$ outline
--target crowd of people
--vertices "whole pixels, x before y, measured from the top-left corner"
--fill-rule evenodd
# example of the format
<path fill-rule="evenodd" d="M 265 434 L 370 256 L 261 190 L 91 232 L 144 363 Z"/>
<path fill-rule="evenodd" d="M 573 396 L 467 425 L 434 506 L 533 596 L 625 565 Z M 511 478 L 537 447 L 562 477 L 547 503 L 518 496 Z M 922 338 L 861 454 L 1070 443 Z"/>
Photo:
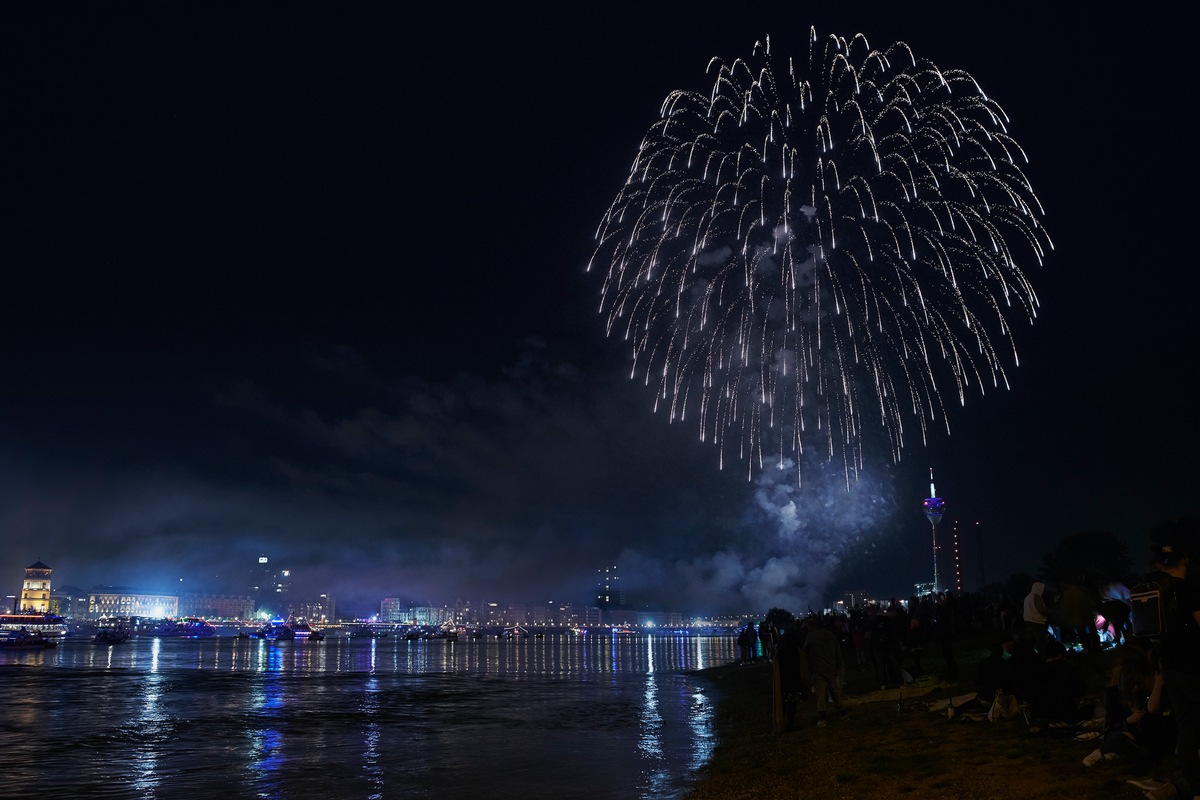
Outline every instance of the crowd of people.
<path fill-rule="evenodd" d="M 744 664 L 761 657 L 777 663 L 786 728 L 796 728 L 802 702 L 814 699 L 818 726 L 846 715 L 844 684 L 847 668 L 866 673 L 883 690 L 934 680 L 942 687 L 961 683 L 954 647 L 960 636 L 985 637 L 991 641 L 990 653 L 980 661 L 970 690 L 930 704 L 929 708 L 957 720 L 1021 718 L 1032 733 L 1070 735 L 1094 748 L 1081 761 L 1086 768 L 1108 760 L 1129 769 L 1131 783 L 1153 800 L 1200 798 L 1200 611 L 1200 574 L 1188 574 L 1189 559 L 1179 545 L 1164 545 L 1157 551 L 1149 581 L 1162 589 L 1163 628 L 1159 636 L 1137 636 L 1130 627 L 1129 601 L 1088 591 L 1083 580 L 1052 587 L 1035 580 L 1019 603 L 944 592 L 853 609 L 849 613 L 792 618 L 786 611 L 746 629 L 738 639 Z M 1079 666 L 1086 653 L 1102 653 L 1109 668 L 1103 692 L 1090 691 Z M 1174 753 L 1179 769 L 1158 779 L 1148 777 Z"/>

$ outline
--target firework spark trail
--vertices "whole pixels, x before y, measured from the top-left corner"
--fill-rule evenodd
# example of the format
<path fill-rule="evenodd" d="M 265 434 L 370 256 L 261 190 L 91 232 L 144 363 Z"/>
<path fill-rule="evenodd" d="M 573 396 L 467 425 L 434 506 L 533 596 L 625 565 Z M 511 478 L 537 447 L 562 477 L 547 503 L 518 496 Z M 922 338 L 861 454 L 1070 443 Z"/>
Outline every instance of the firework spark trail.
<path fill-rule="evenodd" d="M 1052 243 L 1038 221 L 1043 211 L 1022 169 L 1026 154 L 1006 130 L 1007 116 L 969 74 L 918 60 L 904 43 L 873 51 L 863 37 L 818 37 L 813 30 L 807 66 L 771 56 L 769 40 L 756 44 L 750 60 L 711 61 L 711 92 L 673 91 L 663 102 L 661 117 L 644 136 L 626 182 L 599 224 L 593 264 L 608 263 L 599 304 L 610 335 L 620 335 L 632 345 L 632 375 L 656 388 L 655 408 L 665 407 L 671 420 L 693 420 L 701 439 L 716 444 L 722 466 L 730 455 L 746 461 L 751 477 L 769 457 L 800 464 L 807 447 L 844 466 L 847 482 L 861 472 L 868 435 L 882 431 L 893 459 L 898 461 L 911 421 L 924 441 L 932 424 L 946 425 L 945 398 L 965 403 L 968 392 L 1009 384 L 1004 363 L 1016 360 L 1011 317 L 1035 318 L 1038 301 L 1022 265 L 1041 261 Z"/>

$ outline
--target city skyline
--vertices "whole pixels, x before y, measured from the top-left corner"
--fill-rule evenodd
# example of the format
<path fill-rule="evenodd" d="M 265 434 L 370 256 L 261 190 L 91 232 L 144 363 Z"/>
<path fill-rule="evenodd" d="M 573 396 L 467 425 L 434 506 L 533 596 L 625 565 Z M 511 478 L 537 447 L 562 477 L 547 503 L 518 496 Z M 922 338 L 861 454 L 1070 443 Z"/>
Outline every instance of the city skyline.
<path fill-rule="evenodd" d="M 52 581 L 53 567 L 39 560 L 25 569 L 25 578 L 20 594 L 11 595 L 15 612 L 45 612 L 49 607 L 36 607 L 25 602 L 30 586 L 39 589 L 43 604 L 53 598 L 60 600 L 71 595 L 124 594 L 157 597 L 191 598 L 204 597 L 243 598 L 250 602 L 251 613 L 242 616 L 288 616 L 300 608 L 321 602 L 336 603 L 334 596 L 328 593 L 306 594 L 290 591 L 290 571 L 282 566 L 275 572 L 269 567 L 269 556 L 259 555 L 240 590 L 236 586 L 188 585 L 181 578 L 176 585 L 159 586 L 143 583 L 120 585 L 103 583 L 91 584 L 88 590 L 62 580 Z M 381 605 L 391 602 L 407 608 L 429 608 L 480 607 L 501 605 L 506 608 L 559 606 L 565 608 L 593 608 L 599 611 L 609 610 L 636 611 L 628 602 L 623 592 L 614 591 L 608 597 L 608 587 L 619 579 L 615 566 L 597 570 L 601 577 L 573 598 L 539 600 L 529 597 L 482 597 L 467 591 L 452 593 L 454 599 L 409 596 L 401 592 L 376 591 L 375 609 L 355 609 L 358 618 L 379 614 Z M 158 614 L 155 616 L 175 616 L 175 614 Z M 366 587 L 368 593 L 376 587 Z"/>

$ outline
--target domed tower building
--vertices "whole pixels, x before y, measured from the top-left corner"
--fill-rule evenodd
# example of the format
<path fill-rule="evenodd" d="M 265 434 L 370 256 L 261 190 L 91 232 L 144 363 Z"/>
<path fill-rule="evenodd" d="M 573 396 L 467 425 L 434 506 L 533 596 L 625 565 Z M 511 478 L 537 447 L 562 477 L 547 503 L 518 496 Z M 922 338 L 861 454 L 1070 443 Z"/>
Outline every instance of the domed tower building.
<path fill-rule="evenodd" d="M 25 569 L 25 574 L 19 601 L 19 610 L 23 612 L 50 613 L 50 600 L 52 568 L 39 561 Z"/>

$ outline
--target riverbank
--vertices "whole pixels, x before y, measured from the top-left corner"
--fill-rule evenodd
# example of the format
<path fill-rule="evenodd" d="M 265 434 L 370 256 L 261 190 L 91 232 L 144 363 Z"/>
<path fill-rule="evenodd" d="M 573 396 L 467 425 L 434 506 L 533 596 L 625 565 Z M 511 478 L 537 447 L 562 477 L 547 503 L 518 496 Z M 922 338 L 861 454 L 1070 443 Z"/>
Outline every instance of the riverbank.
<path fill-rule="evenodd" d="M 963 682 L 952 686 L 933 679 L 920 697 L 907 696 L 901 710 L 894 694 L 873 692 L 871 672 L 849 667 L 847 694 L 851 701 L 849 719 L 817 728 L 815 706 L 810 699 L 801 709 L 802 728 L 777 735 L 772 732 L 772 675 L 769 663 L 720 666 L 703 672 L 716 689 L 718 748 L 688 795 L 688 800 L 760 800 L 802 797 L 806 800 L 895 799 L 1029 800 L 1070 798 L 1084 800 L 1139 800 L 1143 793 L 1125 783 L 1131 777 L 1126 764 L 1103 761 L 1089 769 L 1080 762 L 1099 743 L 1075 741 L 1076 731 L 1035 731 L 1020 717 L 993 722 L 952 720 L 928 711 L 926 703 L 970 692 L 979 661 L 986 655 L 987 640 L 978 638 L 961 642 L 957 649 Z M 1099 699 L 1113 654 L 1077 655 L 1091 699 Z M 944 674 L 941 659 L 926 659 L 934 674 Z"/>

